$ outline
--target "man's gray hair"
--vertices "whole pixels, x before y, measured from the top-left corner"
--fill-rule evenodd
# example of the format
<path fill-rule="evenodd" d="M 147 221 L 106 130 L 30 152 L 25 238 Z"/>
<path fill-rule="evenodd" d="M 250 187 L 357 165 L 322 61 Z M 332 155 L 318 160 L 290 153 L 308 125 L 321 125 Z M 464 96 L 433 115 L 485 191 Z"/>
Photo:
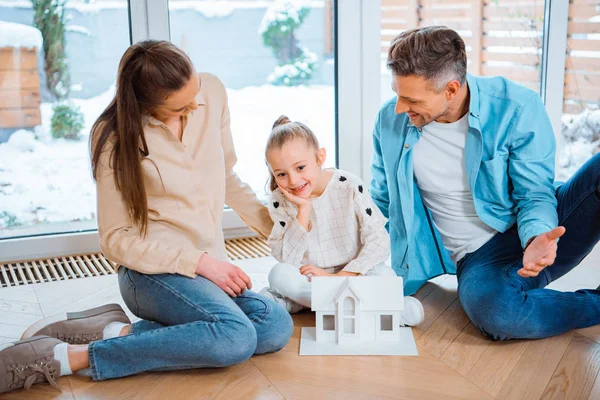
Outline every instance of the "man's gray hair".
<path fill-rule="evenodd" d="M 443 90 L 448 82 L 456 80 L 463 85 L 466 79 L 467 59 L 464 42 L 457 32 L 444 26 L 428 26 L 404 31 L 392 40 L 388 53 L 387 65 L 396 76 L 407 76 L 414 75 L 423 77 L 433 83 L 434 89 L 439 92 Z"/>

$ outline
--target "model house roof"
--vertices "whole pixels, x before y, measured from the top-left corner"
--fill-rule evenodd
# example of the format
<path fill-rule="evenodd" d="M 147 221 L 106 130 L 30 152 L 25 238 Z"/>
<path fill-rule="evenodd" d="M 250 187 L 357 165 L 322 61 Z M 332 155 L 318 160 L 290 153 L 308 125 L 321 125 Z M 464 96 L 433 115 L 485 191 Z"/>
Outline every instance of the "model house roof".
<path fill-rule="evenodd" d="M 358 299 L 357 309 L 364 311 L 399 311 L 403 309 L 403 282 L 401 277 L 388 277 L 363 276 L 359 277 L 313 277 L 311 282 L 312 290 L 312 311 L 335 311 L 337 302 L 343 300 L 349 292 Z"/>

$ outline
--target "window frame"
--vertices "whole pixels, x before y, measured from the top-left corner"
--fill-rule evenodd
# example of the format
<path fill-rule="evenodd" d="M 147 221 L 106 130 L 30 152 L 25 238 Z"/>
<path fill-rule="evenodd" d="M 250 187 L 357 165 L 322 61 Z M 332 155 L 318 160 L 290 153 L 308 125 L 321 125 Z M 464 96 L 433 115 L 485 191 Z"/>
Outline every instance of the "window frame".
<path fill-rule="evenodd" d="M 356 30 L 355 26 L 363 26 L 368 17 L 372 19 L 377 16 L 376 10 L 370 6 L 370 16 L 361 15 L 366 0 L 334 1 L 334 36 L 336 40 L 335 51 L 336 113 L 336 152 L 338 156 L 337 166 L 361 176 L 363 172 L 363 157 L 369 152 L 363 148 L 363 129 L 365 125 L 362 115 L 368 115 L 369 131 L 376 114 L 373 105 L 368 113 L 364 112 L 371 99 L 377 99 L 380 94 L 371 92 L 364 78 L 364 71 L 368 65 L 371 72 L 378 71 L 378 62 L 363 62 L 362 48 L 369 48 L 363 45 L 364 29 Z M 0 261 L 16 261 L 70 254 L 100 251 L 98 233 L 95 229 L 88 231 L 0 239 Z M 170 40 L 168 0 L 129 0 L 128 4 L 130 44 L 145 39 Z M 222 223 L 226 238 L 249 236 L 255 235 L 232 209 L 226 208 L 223 215 Z M 376 44 L 379 40 L 372 30 L 371 38 Z M 347 60 L 342 69 L 337 60 Z M 360 103 L 351 99 L 362 98 Z M 373 61 L 378 60 L 376 56 L 370 56 Z"/>
<path fill-rule="evenodd" d="M 359 176 L 368 184 L 371 178 L 370 170 L 372 149 L 372 129 L 380 106 L 381 86 L 380 54 L 381 50 L 381 0 L 335 0 L 334 5 L 334 14 L 336 105 L 336 132 L 337 166 Z M 559 150 L 562 142 L 560 138 L 564 81 L 565 52 L 568 17 L 568 2 L 556 0 L 545 0 L 544 47 L 541 71 L 541 94 L 552 123 Z M 0 261 L 14 261 L 70 254 L 100 251 L 98 233 L 94 230 L 89 231 L 0 240 Z M 130 43 L 145 39 L 170 39 L 168 0 L 129 0 L 128 9 L 130 20 Z M 226 209 L 223 216 L 223 227 L 227 238 L 254 235 L 232 209 Z"/>

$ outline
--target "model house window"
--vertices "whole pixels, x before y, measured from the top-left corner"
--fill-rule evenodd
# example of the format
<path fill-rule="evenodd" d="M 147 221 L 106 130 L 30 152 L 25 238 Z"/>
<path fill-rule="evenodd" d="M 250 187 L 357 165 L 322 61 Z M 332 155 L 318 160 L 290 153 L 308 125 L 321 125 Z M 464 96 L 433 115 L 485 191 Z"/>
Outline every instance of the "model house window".
<path fill-rule="evenodd" d="M 355 334 L 356 329 L 355 328 L 356 321 L 355 314 L 355 299 L 351 297 L 345 297 L 343 305 L 343 334 Z"/>
<path fill-rule="evenodd" d="M 346 297 L 344 301 L 344 316 L 354 316 L 355 314 L 355 300 L 351 297 Z"/>
<path fill-rule="evenodd" d="M 393 331 L 393 316 L 391 315 L 381 315 L 380 318 L 380 330 L 383 331 Z"/>
<path fill-rule="evenodd" d="M 344 328 L 343 332 L 344 334 L 348 334 L 350 335 L 355 334 L 355 319 L 353 318 L 344 318 Z"/>
<path fill-rule="evenodd" d="M 334 331 L 335 329 L 335 316 L 333 315 L 323 315 L 323 330 L 326 331 Z"/>

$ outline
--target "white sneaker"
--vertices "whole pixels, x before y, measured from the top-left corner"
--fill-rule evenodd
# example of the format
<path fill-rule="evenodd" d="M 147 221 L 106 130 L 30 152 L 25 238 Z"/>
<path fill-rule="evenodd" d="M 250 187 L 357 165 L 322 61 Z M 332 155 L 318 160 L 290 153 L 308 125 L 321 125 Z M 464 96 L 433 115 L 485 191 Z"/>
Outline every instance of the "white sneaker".
<path fill-rule="evenodd" d="M 414 326 L 418 325 L 424 321 L 424 309 L 420 301 L 414 297 L 408 296 L 404 296 L 404 309 L 400 315 L 400 326 Z"/>
<path fill-rule="evenodd" d="M 266 287 L 259 291 L 259 295 L 260 295 L 282 306 L 285 310 L 291 314 L 297 313 L 298 312 L 305 308 L 301 305 L 292 301 L 292 300 L 282 297 L 272 291 L 271 291 L 269 287 Z"/>

